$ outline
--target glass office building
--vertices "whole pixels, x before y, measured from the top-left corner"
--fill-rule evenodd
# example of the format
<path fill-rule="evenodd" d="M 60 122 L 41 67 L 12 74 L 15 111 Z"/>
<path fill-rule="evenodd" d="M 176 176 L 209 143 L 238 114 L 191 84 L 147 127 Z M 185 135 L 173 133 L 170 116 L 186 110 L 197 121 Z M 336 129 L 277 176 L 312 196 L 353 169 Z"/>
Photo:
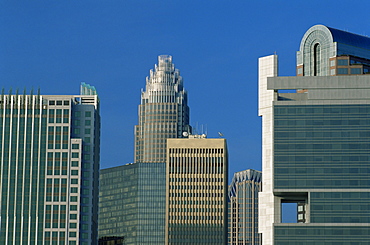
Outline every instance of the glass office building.
<path fill-rule="evenodd" d="M 187 93 L 183 86 L 183 80 L 178 69 L 175 68 L 172 62 L 172 56 L 166 55 L 162 55 L 158 57 L 158 65 L 155 65 L 155 69 L 150 71 L 150 76 L 146 78 L 146 90 L 141 93 L 141 103 L 139 106 L 139 123 L 135 127 L 135 162 L 166 162 L 166 138 L 183 138 L 183 132 L 190 132 L 189 119 L 189 108 L 187 105 Z"/>
<path fill-rule="evenodd" d="M 85 244 L 97 244 L 98 194 L 100 131 L 99 101 L 95 88 L 86 84 L 81 85 L 81 95 L 32 95 L 15 93 L 6 95 L 2 93 L 0 97 L 0 191 L 0 244 Z"/>
<path fill-rule="evenodd" d="M 257 245 L 261 244 L 261 238 L 258 232 L 258 193 L 261 189 L 262 173 L 256 170 L 250 169 L 235 173 L 231 182 L 228 193 L 229 201 L 229 228 L 228 235 L 229 237 L 228 244 L 237 245 Z"/>
<path fill-rule="evenodd" d="M 309 29 L 303 37 L 297 57 L 297 77 L 277 77 L 277 55 L 259 58 L 259 113 L 262 117 L 263 131 L 263 187 L 259 199 L 259 230 L 262 234 L 263 244 L 287 245 L 292 244 L 320 244 L 324 245 L 339 244 L 367 244 L 370 239 L 370 182 L 369 177 L 370 169 L 370 76 L 365 75 L 370 56 L 370 38 L 318 25 Z M 284 215 L 281 208 L 285 203 L 293 203 L 297 209 L 293 210 L 297 223 L 282 223 Z M 287 93 L 282 90 L 296 90 L 296 93 Z M 352 72 L 352 69 L 361 69 L 356 71 Z"/>
<path fill-rule="evenodd" d="M 165 208 L 165 163 L 132 163 L 125 165 L 101 170 L 100 179 L 100 201 L 99 205 L 100 209 L 99 218 L 99 237 L 111 237 L 115 236 L 124 238 L 124 244 L 164 244 Z"/>

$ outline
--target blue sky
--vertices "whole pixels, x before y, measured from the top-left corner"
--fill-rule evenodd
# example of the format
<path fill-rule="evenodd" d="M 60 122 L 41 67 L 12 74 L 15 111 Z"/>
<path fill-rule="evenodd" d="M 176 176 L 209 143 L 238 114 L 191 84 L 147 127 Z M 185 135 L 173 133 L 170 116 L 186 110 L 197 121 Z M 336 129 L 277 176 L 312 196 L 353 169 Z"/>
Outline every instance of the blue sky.
<path fill-rule="evenodd" d="M 40 88 L 42 94 L 78 94 L 80 81 L 92 84 L 97 88 L 101 102 L 102 129 L 101 150 L 101 167 L 105 168 L 133 162 L 134 126 L 137 122 L 137 109 L 140 102 L 140 91 L 145 85 L 145 78 L 157 62 L 157 55 L 172 54 L 176 68 L 180 69 L 188 95 L 192 126 L 207 128 L 209 137 L 217 137 L 221 131 L 228 141 L 230 168 L 230 174 L 250 168 L 261 170 L 261 119 L 257 115 L 257 58 L 275 53 L 279 55 L 280 75 L 295 76 L 295 57 L 303 34 L 313 25 L 320 24 L 364 35 L 370 35 L 369 1 L 357 1 L 355 5 L 345 1 L 322 0 L 300 1 L 276 1 L 271 0 L 251 1 L 244 0 L 226 1 L 144 1 L 140 0 L 100 1 L 30 1 L 4 0 L 0 3 L 0 85 L 7 91 L 17 88 L 30 90 Z"/>

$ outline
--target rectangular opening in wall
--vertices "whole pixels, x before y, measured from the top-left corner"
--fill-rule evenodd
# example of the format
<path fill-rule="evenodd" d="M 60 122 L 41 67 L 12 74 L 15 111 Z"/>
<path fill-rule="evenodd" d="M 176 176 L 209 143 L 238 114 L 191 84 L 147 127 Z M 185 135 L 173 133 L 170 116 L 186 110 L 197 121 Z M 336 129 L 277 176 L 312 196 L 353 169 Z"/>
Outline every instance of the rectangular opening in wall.
<path fill-rule="evenodd" d="M 281 206 L 281 223 L 297 223 L 297 219 L 298 215 L 297 210 L 297 203 L 283 203 L 282 201 Z"/>
<path fill-rule="evenodd" d="M 306 223 L 307 220 L 306 211 L 308 203 L 308 197 L 307 193 L 275 193 L 275 195 L 281 197 L 281 223 Z"/>

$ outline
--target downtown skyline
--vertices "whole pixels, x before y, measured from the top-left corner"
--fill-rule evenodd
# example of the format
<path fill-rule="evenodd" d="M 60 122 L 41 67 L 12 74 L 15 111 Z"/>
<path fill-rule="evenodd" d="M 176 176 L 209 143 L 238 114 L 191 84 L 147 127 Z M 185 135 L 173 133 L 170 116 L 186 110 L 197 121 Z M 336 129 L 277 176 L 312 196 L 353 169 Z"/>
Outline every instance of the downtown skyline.
<path fill-rule="evenodd" d="M 6 94 L 12 88 L 14 94 L 17 87 L 21 92 L 25 87 L 28 95 L 32 88 L 36 91 L 40 86 L 41 94 L 63 94 L 78 93 L 77 86 L 83 81 L 95 86 L 98 90 L 101 101 L 102 130 L 101 147 L 101 167 L 106 168 L 134 162 L 134 127 L 137 123 L 137 106 L 140 102 L 140 90 L 145 87 L 145 79 L 159 55 L 165 54 L 172 55 L 174 63 L 180 69 L 189 95 L 190 126 L 206 129 L 209 137 L 217 137 L 220 131 L 228 141 L 229 151 L 230 174 L 250 168 L 261 170 L 261 121 L 257 114 L 257 58 L 276 52 L 279 56 L 281 75 L 295 75 L 296 52 L 299 48 L 298 44 L 307 28 L 320 23 L 332 27 L 364 35 L 370 35 L 370 24 L 364 22 L 359 24 L 357 17 L 365 15 L 370 4 L 366 2 L 348 9 L 345 1 L 313 1 L 309 7 L 303 3 L 281 4 L 270 1 L 263 3 L 249 3 L 237 0 L 233 6 L 216 0 L 212 5 L 191 3 L 185 4 L 178 1 L 156 3 L 147 1 L 113 1 L 106 3 L 93 2 L 67 3 L 46 3 L 39 1 L 27 3 L 5 1 L 1 4 L 0 17 L 0 78 Z M 336 11 L 329 11 L 335 5 Z"/>

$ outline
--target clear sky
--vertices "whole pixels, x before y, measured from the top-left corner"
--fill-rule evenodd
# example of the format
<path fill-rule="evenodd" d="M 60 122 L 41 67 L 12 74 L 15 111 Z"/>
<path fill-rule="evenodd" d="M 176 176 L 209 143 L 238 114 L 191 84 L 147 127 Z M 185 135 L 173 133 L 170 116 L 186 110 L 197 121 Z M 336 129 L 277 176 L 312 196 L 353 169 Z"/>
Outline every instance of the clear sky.
<path fill-rule="evenodd" d="M 257 58 L 275 53 L 279 55 L 280 75 L 295 75 L 295 61 L 301 38 L 308 28 L 318 23 L 363 35 L 370 35 L 370 24 L 369 17 L 370 1 L 313 0 L 307 1 L 246 0 L 220 1 L 185 0 L 179 1 L 106 0 L 96 1 L 35 1 L 1 0 L 0 5 L 0 83 L 7 93 L 10 88 L 24 90 L 41 88 L 41 94 L 78 94 L 80 81 L 96 86 L 101 102 L 102 129 L 101 148 L 101 167 L 106 168 L 133 162 L 134 126 L 138 122 L 137 113 L 141 90 L 145 85 L 145 78 L 157 62 L 157 55 L 171 54 L 176 68 L 180 69 L 189 98 L 191 126 L 198 126 L 198 131 L 207 129 L 208 137 L 218 137 L 218 131 L 222 133 L 228 141 L 230 169 L 230 176 L 235 172 L 250 168 L 261 170 L 261 119 L 257 114 Z"/>

